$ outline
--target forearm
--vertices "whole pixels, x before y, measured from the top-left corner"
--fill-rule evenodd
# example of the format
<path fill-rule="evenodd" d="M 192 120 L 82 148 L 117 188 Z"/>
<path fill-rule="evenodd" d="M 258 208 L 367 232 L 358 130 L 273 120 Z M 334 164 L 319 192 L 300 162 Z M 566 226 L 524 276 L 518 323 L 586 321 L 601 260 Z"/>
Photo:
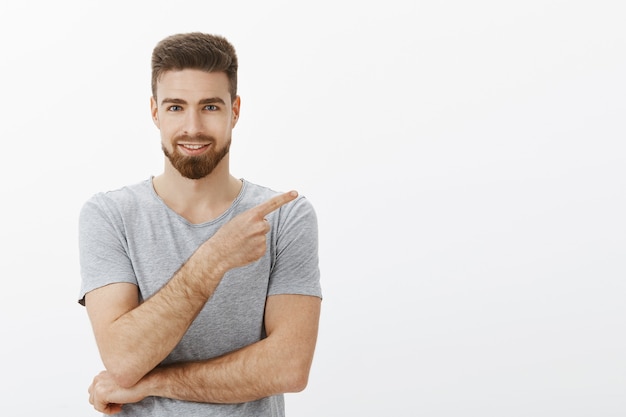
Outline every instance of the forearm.
<path fill-rule="evenodd" d="M 110 372 L 104 371 L 97 375 L 89 388 L 90 402 L 98 410 L 107 414 L 119 412 L 124 404 L 139 402 L 148 396 L 154 396 L 187 401 L 210 403 L 238 403 L 251 401 L 279 393 L 302 390 L 303 386 L 287 382 L 289 378 L 279 376 L 283 374 L 288 375 L 286 363 L 278 363 L 273 360 L 265 363 L 255 359 L 250 362 L 249 358 L 259 358 L 261 352 L 259 344 L 255 344 L 241 350 L 216 359 L 203 362 L 187 363 L 157 367 L 140 380 L 136 385 L 129 387 L 120 386 Z"/>
<path fill-rule="evenodd" d="M 289 355 L 284 346 L 273 346 L 271 341 L 266 339 L 242 349 L 217 358 L 201 362 L 191 362 L 158 367 L 151 372 L 138 384 L 146 396 L 156 396 L 189 401 L 215 403 L 237 403 L 251 401 L 280 393 L 301 391 L 306 385 L 311 360 L 300 361 L 297 355 Z"/>
<path fill-rule="evenodd" d="M 199 362 L 173 364 L 156 368 L 138 383 L 138 388 L 147 396 L 158 396 L 191 401 L 221 403 L 234 403 L 250 401 L 276 394 L 290 392 L 298 392 L 305 388 L 313 358 L 316 343 L 321 300 L 316 297 L 291 295 L 270 296 L 266 304 L 265 319 L 267 338 L 217 358 Z"/>
<path fill-rule="evenodd" d="M 132 386 L 147 373 L 160 363 L 175 347 L 212 294 L 223 276 L 222 272 L 196 260 L 200 257 L 194 256 L 187 261 L 164 287 L 149 299 L 119 317 L 110 323 L 105 331 L 100 333 L 98 344 L 105 367 L 115 376 L 119 383 L 125 386 Z"/>
<path fill-rule="evenodd" d="M 266 304 L 266 323 L 267 338 L 217 358 L 196 362 L 180 363 L 157 367 L 142 378 L 135 386 L 121 387 L 108 371 L 97 375 L 90 389 L 92 404 L 100 411 L 123 404 L 140 401 L 149 396 L 208 403 L 237 403 L 251 401 L 276 394 L 301 391 L 306 386 L 315 348 L 320 310 L 320 299 L 306 296 L 283 295 L 269 297 Z"/>

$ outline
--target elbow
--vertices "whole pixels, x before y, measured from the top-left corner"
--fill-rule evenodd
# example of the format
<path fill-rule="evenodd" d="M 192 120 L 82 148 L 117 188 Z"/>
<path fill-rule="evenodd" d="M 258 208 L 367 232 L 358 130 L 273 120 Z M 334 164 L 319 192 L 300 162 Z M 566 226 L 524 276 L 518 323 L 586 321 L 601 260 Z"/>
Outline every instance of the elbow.
<path fill-rule="evenodd" d="M 140 379 L 128 372 L 120 372 L 119 370 L 111 369 L 107 369 L 114 382 L 121 388 L 127 389 L 132 387 L 137 384 Z"/>
<path fill-rule="evenodd" d="M 127 372 L 113 372 L 112 376 L 116 384 L 120 387 L 126 389 L 130 388 L 136 385 L 141 379 L 141 377 L 138 377 Z"/>
<path fill-rule="evenodd" d="M 296 363 L 289 366 L 284 370 L 283 387 L 283 392 L 288 393 L 295 393 L 303 391 L 308 385 L 310 367 L 310 363 Z"/>
<path fill-rule="evenodd" d="M 285 392 L 294 393 L 300 392 L 304 390 L 306 387 L 308 383 L 308 374 L 306 375 L 300 375 L 293 379 L 290 384 L 288 388 Z"/>
<path fill-rule="evenodd" d="M 144 375 L 142 372 L 133 371 L 133 367 L 119 361 L 112 363 L 105 363 L 105 367 L 113 380 L 119 387 L 124 388 L 130 388 L 137 384 L 141 379 Z"/>

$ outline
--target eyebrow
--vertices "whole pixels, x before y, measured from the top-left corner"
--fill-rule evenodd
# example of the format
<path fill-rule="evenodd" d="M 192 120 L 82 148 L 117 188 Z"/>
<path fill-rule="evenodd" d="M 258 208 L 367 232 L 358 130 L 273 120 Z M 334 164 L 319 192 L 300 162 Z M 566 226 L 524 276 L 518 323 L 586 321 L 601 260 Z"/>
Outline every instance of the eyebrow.
<path fill-rule="evenodd" d="M 218 103 L 221 104 L 226 104 L 222 98 L 218 97 L 209 97 L 211 98 L 206 98 L 199 101 L 198 104 L 202 105 Z M 188 104 L 186 100 L 175 98 L 165 98 L 161 101 L 161 105 L 166 104 Z"/>

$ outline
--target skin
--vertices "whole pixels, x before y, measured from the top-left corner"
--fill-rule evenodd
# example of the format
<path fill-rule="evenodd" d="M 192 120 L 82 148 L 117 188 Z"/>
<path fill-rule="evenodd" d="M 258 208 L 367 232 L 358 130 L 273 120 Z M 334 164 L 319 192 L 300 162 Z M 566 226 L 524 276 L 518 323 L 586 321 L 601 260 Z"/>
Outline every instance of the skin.
<path fill-rule="evenodd" d="M 148 396 L 158 396 L 198 402 L 233 403 L 249 401 L 281 393 L 301 391 L 306 386 L 317 337 L 321 300 L 316 297 L 297 295 L 279 295 L 267 297 L 266 303 L 265 322 L 267 338 L 221 357 L 199 362 L 157 366 L 174 348 L 210 297 L 227 271 L 257 261 L 266 252 L 266 235 L 271 228 L 264 217 L 297 197 L 297 193 L 293 191 L 276 196 L 227 222 L 213 237 L 204 242 L 162 289 L 140 305 L 137 286 L 126 283 L 111 284 L 88 293 L 84 299 L 101 357 L 106 369 L 96 376 L 89 388 L 90 402 L 96 410 L 108 414 L 120 412 L 124 404 L 136 402 Z M 201 152 L 210 152 L 212 147 L 219 148 L 228 142 L 239 116 L 240 98 L 230 98 L 227 75 L 186 69 L 164 73 L 157 85 L 157 98 L 151 98 L 152 119 L 161 133 L 162 145 L 172 152 L 176 146 L 173 139 L 183 134 L 194 139 L 198 133 L 213 138 Z M 170 208 L 194 223 L 206 222 L 217 217 L 231 205 L 241 189 L 241 181 L 229 174 L 228 153 L 208 176 L 195 180 L 183 177 L 165 157 L 164 172 L 152 180 L 155 190 Z"/>

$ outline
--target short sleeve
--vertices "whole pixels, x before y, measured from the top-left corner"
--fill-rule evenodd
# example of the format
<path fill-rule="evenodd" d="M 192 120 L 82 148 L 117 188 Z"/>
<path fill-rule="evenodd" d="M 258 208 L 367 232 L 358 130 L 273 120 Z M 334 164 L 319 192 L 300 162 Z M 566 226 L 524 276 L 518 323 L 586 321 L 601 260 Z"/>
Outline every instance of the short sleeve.
<path fill-rule="evenodd" d="M 81 279 L 81 285 L 78 303 L 83 305 L 86 293 L 112 283 L 123 282 L 137 284 L 131 261 L 128 252 L 128 246 L 124 230 L 124 224 L 114 203 L 109 200 L 104 194 L 98 194 L 86 202 L 81 209 L 79 217 L 79 256 Z"/>
<path fill-rule="evenodd" d="M 284 206 L 280 210 L 280 218 L 275 243 L 275 260 L 271 273 L 268 291 L 268 295 L 289 294 L 311 295 L 322 298 L 318 251 L 318 226 L 316 214 L 312 205 L 306 198 L 300 197 L 292 203 Z"/>

